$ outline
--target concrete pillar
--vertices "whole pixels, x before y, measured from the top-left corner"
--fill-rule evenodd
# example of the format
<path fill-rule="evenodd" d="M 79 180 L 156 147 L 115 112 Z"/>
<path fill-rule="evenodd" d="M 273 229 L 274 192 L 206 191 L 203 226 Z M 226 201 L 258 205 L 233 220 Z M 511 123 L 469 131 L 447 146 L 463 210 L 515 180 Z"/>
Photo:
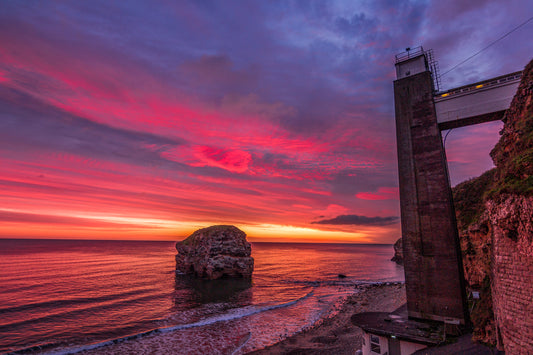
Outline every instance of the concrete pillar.
<path fill-rule="evenodd" d="M 462 262 L 446 159 L 441 136 L 436 117 L 431 72 L 427 69 L 415 74 L 407 73 L 394 82 L 394 91 L 397 137 L 402 233 L 403 243 L 408 315 L 413 318 L 443 321 L 453 324 L 469 324 L 465 292 Z M 403 73 L 401 67 L 402 63 L 397 63 L 397 73 Z"/>

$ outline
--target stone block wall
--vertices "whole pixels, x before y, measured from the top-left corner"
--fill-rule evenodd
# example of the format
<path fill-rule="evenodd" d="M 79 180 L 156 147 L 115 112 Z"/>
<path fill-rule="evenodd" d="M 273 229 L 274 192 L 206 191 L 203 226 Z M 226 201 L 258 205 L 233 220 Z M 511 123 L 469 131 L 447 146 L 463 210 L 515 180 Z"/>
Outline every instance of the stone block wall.
<path fill-rule="evenodd" d="M 497 334 L 498 348 L 509 354 L 533 354 L 533 197 L 527 197 L 515 195 L 508 195 L 501 198 L 498 202 L 488 201 L 487 206 L 493 230 L 492 236 L 493 250 L 492 271 L 493 275 L 492 289 L 494 313 L 497 327 Z"/>

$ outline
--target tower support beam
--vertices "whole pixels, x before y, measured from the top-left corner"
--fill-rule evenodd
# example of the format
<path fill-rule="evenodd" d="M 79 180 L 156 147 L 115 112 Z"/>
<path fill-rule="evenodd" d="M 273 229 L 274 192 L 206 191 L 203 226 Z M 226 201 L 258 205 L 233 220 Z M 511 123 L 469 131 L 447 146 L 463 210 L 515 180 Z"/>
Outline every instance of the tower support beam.
<path fill-rule="evenodd" d="M 433 82 L 431 73 L 427 68 L 423 71 L 417 70 L 415 74 L 405 75 L 394 82 L 394 88 L 400 192 L 401 217 L 408 315 L 413 318 L 442 321 L 454 324 L 468 324 L 468 319 L 462 262 L 446 159 L 440 131 L 438 126 L 433 95 Z M 403 62 L 397 64 L 397 72 L 405 72 L 401 68 Z"/>

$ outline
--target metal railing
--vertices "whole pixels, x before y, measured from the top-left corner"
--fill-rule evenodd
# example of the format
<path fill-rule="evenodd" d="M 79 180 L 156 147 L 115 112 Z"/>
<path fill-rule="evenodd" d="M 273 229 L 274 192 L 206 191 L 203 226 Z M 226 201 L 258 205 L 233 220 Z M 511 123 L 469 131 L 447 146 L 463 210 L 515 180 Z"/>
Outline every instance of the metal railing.
<path fill-rule="evenodd" d="M 432 76 L 434 84 L 434 92 L 436 92 L 440 91 L 440 83 L 441 77 L 439 69 L 439 65 L 437 61 L 434 58 L 432 49 L 425 51 L 426 56 L 428 63 L 429 69 L 432 74 Z"/>
<path fill-rule="evenodd" d="M 406 52 L 403 52 L 396 55 L 395 58 L 396 59 L 395 63 L 398 63 L 424 54 L 424 51 L 422 45 L 418 47 L 410 48 L 406 48 Z"/>
<path fill-rule="evenodd" d="M 438 62 L 434 59 L 433 50 L 431 49 L 425 51 L 422 46 L 411 48 L 410 47 L 406 48 L 406 52 L 398 53 L 400 54 L 395 55 L 395 64 L 424 55 L 428 68 L 432 75 L 434 86 L 434 92 L 440 91 L 441 76 L 440 75 Z"/>

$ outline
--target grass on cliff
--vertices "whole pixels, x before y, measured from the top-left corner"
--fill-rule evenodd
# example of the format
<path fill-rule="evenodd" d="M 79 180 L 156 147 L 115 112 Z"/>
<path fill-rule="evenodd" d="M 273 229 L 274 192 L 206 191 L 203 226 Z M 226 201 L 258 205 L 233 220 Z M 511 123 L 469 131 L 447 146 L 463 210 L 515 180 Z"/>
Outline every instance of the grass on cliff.
<path fill-rule="evenodd" d="M 521 154 L 511 159 L 500 169 L 499 178 L 485 196 L 488 198 L 494 199 L 503 194 L 517 194 L 527 196 L 533 196 L 533 148 L 527 149 Z M 533 135 L 532 133 L 531 142 L 533 146 Z"/>
<path fill-rule="evenodd" d="M 485 209 L 485 197 L 488 190 L 493 186 L 496 169 L 491 169 L 480 176 L 476 178 L 473 178 L 459 184 L 453 188 L 453 198 L 456 211 L 458 211 L 457 218 L 458 226 L 461 230 L 465 229 L 474 222 L 476 222 Z"/>
<path fill-rule="evenodd" d="M 501 196 L 505 194 L 516 194 L 524 196 L 533 196 L 533 131 L 532 129 L 531 140 L 531 147 L 510 159 L 502 166 L 489 170 L 477 178 L 473 178 L 459 184 L 453 188 L 453 193 L 454 205 L 457 212 L 457 218 L 458 226 L 462 231 L 478 220 L 485 208 L 485 202 L 489 199 L 496 200 Z"/>

